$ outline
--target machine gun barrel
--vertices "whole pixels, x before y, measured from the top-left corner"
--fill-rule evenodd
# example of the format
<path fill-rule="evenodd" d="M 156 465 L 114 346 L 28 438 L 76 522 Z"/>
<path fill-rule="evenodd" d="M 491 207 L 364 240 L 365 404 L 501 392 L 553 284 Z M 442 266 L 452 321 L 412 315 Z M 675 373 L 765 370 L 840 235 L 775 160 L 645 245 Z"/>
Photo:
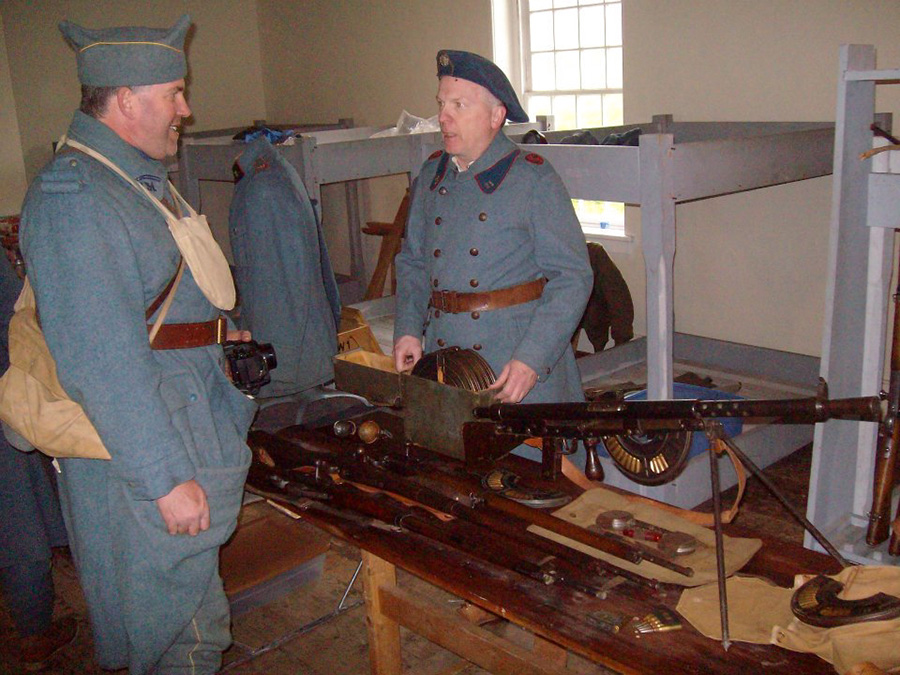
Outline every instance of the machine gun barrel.
<path fill-rule="evenodd" d="M 755 400 L 751 399 L 723 400 L 609 401 L 595 401 L 579 403 L 499 404 L 474 409 L 473 416 L 477 419 L 494 421 L 511 433 L 551 432 L 564 436 L 583 436 L 585 432 L 614 433 L 659 430 L 679 430 L 702 429 L 704 420 L 717 418 L 768 419 L 771 423 L 792 424 L 810 424 L 835 419 L 879 422 L 882 416 L 880 397 L 864 397 L 840 399 L 810 397 L 798 399 Z"/>

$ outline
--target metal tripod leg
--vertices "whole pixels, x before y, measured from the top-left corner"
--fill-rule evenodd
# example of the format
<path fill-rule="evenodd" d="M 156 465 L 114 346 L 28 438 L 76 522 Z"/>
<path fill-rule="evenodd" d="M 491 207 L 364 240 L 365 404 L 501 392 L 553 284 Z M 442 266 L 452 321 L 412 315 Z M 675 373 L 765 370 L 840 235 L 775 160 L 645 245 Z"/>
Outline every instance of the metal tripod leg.
<path fill-rule="evenodd" d="M 360 560 L 340 600 L 334 610 L 289 632 L 270 642 L 255 649 L 234 640 L 234 645 L 248 651 L 245 655 L 221 668 L 217 673 L 224 673 L 238 666 L 248 662 L 317 627 L 328 622 L 343 613 L 364 604 L 364 600 L 359 600 L 349 605 L 344 604 L 361 570 L 363 564 Z"/>
<path fill-rule="evenodd" d="M 850 564 L 837 550 L 818 529 L 783 496 L 767 476 L 749 459 L 747 455 L 730 440 L 723 438 L 724 441 L 739 460 L 749 468 L 751 472 L 785 508 L 816 540 L 842 567 L 846 567 Z"/>
<path fill-rule="evenodd" d="M 717 425 L 719 429 L 711 428 L 706 431 L 710 441 L 709 455 L 710 459 L 711 487 L 713 500 L 717 577 L 723 650 L 727 651 L 731 644 L 729 632 L 728 611 L 726 588 L 724 549 L 721 509 L 720 480 L 718 468 L 718 453 L 716 447 L 716 441 L 720 439 L 721 425 Z"/>

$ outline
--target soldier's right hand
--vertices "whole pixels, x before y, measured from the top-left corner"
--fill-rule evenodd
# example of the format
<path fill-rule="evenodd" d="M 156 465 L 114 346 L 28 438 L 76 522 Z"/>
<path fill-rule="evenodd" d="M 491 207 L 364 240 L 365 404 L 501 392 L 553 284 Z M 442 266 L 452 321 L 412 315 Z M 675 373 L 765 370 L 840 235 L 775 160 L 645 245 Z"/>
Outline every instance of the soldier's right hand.
<path fill-rule="evenodd" d="M 210 527 L 210 512 L 205 491 L 195 480 L 192 479 L 175 487 L 166 495 L 155 500 L 157 507 L 167 527 L 169 535 L 188 534 L 193 537 Z"/>
<path fill-rule="evenodd" d="M 421 358 L 423 354 L 423 348 L 421 339 L 410 335 L 406 335 L 395 340 L 393 348 L 393 356 L 395 364 L 395 369 L 399 372 L 411 371 L 414 366 Z"/>

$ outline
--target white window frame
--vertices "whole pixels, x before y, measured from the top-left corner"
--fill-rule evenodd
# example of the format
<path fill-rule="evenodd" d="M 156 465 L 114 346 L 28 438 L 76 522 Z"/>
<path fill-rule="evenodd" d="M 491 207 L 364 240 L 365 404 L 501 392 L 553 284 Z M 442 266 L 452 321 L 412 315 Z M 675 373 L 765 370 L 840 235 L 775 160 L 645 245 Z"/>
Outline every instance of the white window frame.
<path fill-rule="evenodd" d="M 492 0 L 494 52 L 494 60 L 509 77 L 527 110 L 530 96 L 543 96 L 572 95 L 576 96 L 614 94 L 624 95 L 623 86 L 600 89 L 533 91 L 531 87 L 530 29 L 529 0 Z M 625 230 L 624 205 L 610 205 L 615 213 L 604 223 L 587 219 L 588 202 L 574 200 L 587 239 L 626 241 L 633 239 Z M 605 0 L 597 4 L 602 6 L 619 4 L 621 13 L 623 0 Z M 604 121 L 604 126 L 620 125 L 624 120 L 617 120 L 615 124 Z M 579 44 L 578 52 L 596 47 L 582 48 Z M 622 48 L 623 44 L 612 46 Z"/>

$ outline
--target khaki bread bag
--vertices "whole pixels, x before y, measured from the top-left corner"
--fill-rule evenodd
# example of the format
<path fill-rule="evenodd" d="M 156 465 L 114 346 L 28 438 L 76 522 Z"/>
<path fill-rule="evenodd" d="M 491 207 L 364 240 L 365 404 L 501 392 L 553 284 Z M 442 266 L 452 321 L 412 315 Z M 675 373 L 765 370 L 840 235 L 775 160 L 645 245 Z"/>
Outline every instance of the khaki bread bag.
<path fill-rule="evenodd" d="M 110 455 L 81 406 L 70 398 L 59 381 L 55 364 L 40 326 L 34 294 L 27 277 L 15 307 L 15 312 L 10 321 L 9 332 L 10 367 L 0 379 L 0 419 L 42 453 L 55 457 L 71 457 L 101 459 L 110 459 Z M 168 311 L 184 269 L 183 258 L 173 278 L 147 311 L 150 315 L 162 305 L 149 336 L 151 344 Z"/>

